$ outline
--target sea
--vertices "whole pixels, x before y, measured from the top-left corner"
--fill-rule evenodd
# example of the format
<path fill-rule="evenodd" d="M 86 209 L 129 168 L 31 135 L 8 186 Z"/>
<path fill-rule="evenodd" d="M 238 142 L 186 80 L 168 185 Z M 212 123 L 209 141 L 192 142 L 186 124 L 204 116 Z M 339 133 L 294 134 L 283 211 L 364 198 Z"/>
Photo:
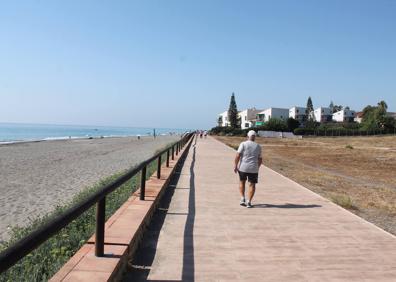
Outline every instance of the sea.
<path fill-rule="evenodd" d="M 135 136 L 152 136 L 153 134 L 162 135 L 180 134 L 188 131 L 185 129 L 163 128 L 151 128 L 129 127 L 88 126 L 82 125 L 60 125 L 38 124 L 5 123 L 4 123 L 0 123 L 0 143 L 10 143 L 32 141 L 57 140 L 67 139 L 90 138 L 122 137 Z"/>

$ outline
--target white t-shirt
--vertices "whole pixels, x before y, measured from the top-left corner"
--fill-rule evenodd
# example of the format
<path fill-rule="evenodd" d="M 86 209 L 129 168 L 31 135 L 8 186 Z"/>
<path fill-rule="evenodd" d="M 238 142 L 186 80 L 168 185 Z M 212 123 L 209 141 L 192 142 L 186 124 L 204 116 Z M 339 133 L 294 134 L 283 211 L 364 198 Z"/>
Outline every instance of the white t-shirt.
<path fill-rule="evenodd" d="M 248 140 L 249 141 L 242 142 L 238 148 L 238 152 L 240 155 L 239 171 L 247 173 L 258 173 L 259 168 L 258 163 L 258 158 L 261 157 L 261 146 L 256 143 L 256 142 Z"/>

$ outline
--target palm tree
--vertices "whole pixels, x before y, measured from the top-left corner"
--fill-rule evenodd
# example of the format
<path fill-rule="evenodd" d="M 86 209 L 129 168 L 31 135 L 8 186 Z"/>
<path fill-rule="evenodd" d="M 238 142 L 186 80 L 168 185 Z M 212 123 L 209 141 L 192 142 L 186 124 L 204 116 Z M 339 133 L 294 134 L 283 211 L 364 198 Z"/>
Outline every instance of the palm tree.
<path fill-rule="evenodd" d="M 386 111 L 388 107 L 385 101 L 381 100 L 383 101 L 381 101 L 377 104 L 379 109 L 380 109 L 386 112 Z"/>

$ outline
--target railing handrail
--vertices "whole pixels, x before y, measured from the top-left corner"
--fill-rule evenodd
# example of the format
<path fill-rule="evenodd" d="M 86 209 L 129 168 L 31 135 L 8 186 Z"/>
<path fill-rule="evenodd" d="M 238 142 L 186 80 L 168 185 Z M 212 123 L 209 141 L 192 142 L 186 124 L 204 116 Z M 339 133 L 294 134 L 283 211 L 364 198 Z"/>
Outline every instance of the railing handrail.
<path fill-rule="evenodd" d="M 157 153 L 153 156 L 130 169 L 113 181 L 101 187 L 94 193 L 75 205 L 55 217 L 33 231 L 26 236 L 4 250 L 0 254 L 0 273 L 5 271 L 17 262 L 39 246 L 90 208 L 103 199 L 109 194 L 140 172 L 152 162 L 176 146 L 178 148 L 179 145 L 185 145 L 193 135 L 193 132 L 185 135 L 179 140 Z"/>

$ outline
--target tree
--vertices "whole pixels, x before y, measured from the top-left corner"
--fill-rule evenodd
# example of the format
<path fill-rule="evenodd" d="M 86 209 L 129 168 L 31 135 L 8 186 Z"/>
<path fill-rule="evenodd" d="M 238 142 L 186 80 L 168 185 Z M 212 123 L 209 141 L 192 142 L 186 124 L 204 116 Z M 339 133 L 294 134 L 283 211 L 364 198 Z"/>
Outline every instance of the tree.
<path fill-rule="evenodd" d="M 312 100 L 310 96 L 309 97 L 307 101 L 307 104 L 306 109 L 307 107 L 308 120 L 313 120 L 313 112 L 314 110 Z"/>
<path fill-rule="evenodd" d="M 287 124 L 284 120 L 275 118 L 271 118 L 263 125 L 256 128 L 259 130 L 266 130 L 283 132 L 288 130 L 288 128 Z"/>
<path fill-rule="evenodd" d="M 332 113 L 335 113 L 342 110 L 343 108 L 343 106 L 341 105 L 335 105 L 334 104 Z"/>
<path fill-rule="evenodd" d="M 390 120 L 388 119 L 387 110 L 388 107 L 385 101 L 384 102 L 383 100 L 378 103 L 377 104 L 377 109 L 376 109 L 374 114 L 375 116 L 375 120 L 376 120 L 378 125 L 380 128 L 389 127 L 389 124 Z"/>
<path fill-rule="evenodd" d="M 331 112 L 334 113 L 333 111 L 334 107 L 334 105 L 333 101 L 331 101 L 329 107 Z"/>
<path fill-rule="evenodd" d="M 391 117 L 388 116 L 387 111 L 387 105 L 385 101 L 381 101 L 375 106 L 368 105 L 363 109 L 362 128 L 369 130 L 382 128 L 393 129 L 395 126 L 395 120 Z"/>
<path fill-rule="evenodd" d="M 238 112 L 234 93 L 232 93 L 229 107 L 228 114 L 228 119 L 231 127 L 234 128 L 239 128 L 238 123 Z"/>
<path fill-rule="evenodd" d="M 289 131 L 293 132 L 294 130 L 295 129 L 299 127 L 300 126 L 300 122 L 297 120 L 291 117 L 287 119 L 287 126 Z"/>
<path fill-rule="evenodd" d="M 386 102 L 382 100 L 383 101 L 381 101 L 377 104 L 378 108 L 386 112 L 388 108 L 388 107 Z"/>

